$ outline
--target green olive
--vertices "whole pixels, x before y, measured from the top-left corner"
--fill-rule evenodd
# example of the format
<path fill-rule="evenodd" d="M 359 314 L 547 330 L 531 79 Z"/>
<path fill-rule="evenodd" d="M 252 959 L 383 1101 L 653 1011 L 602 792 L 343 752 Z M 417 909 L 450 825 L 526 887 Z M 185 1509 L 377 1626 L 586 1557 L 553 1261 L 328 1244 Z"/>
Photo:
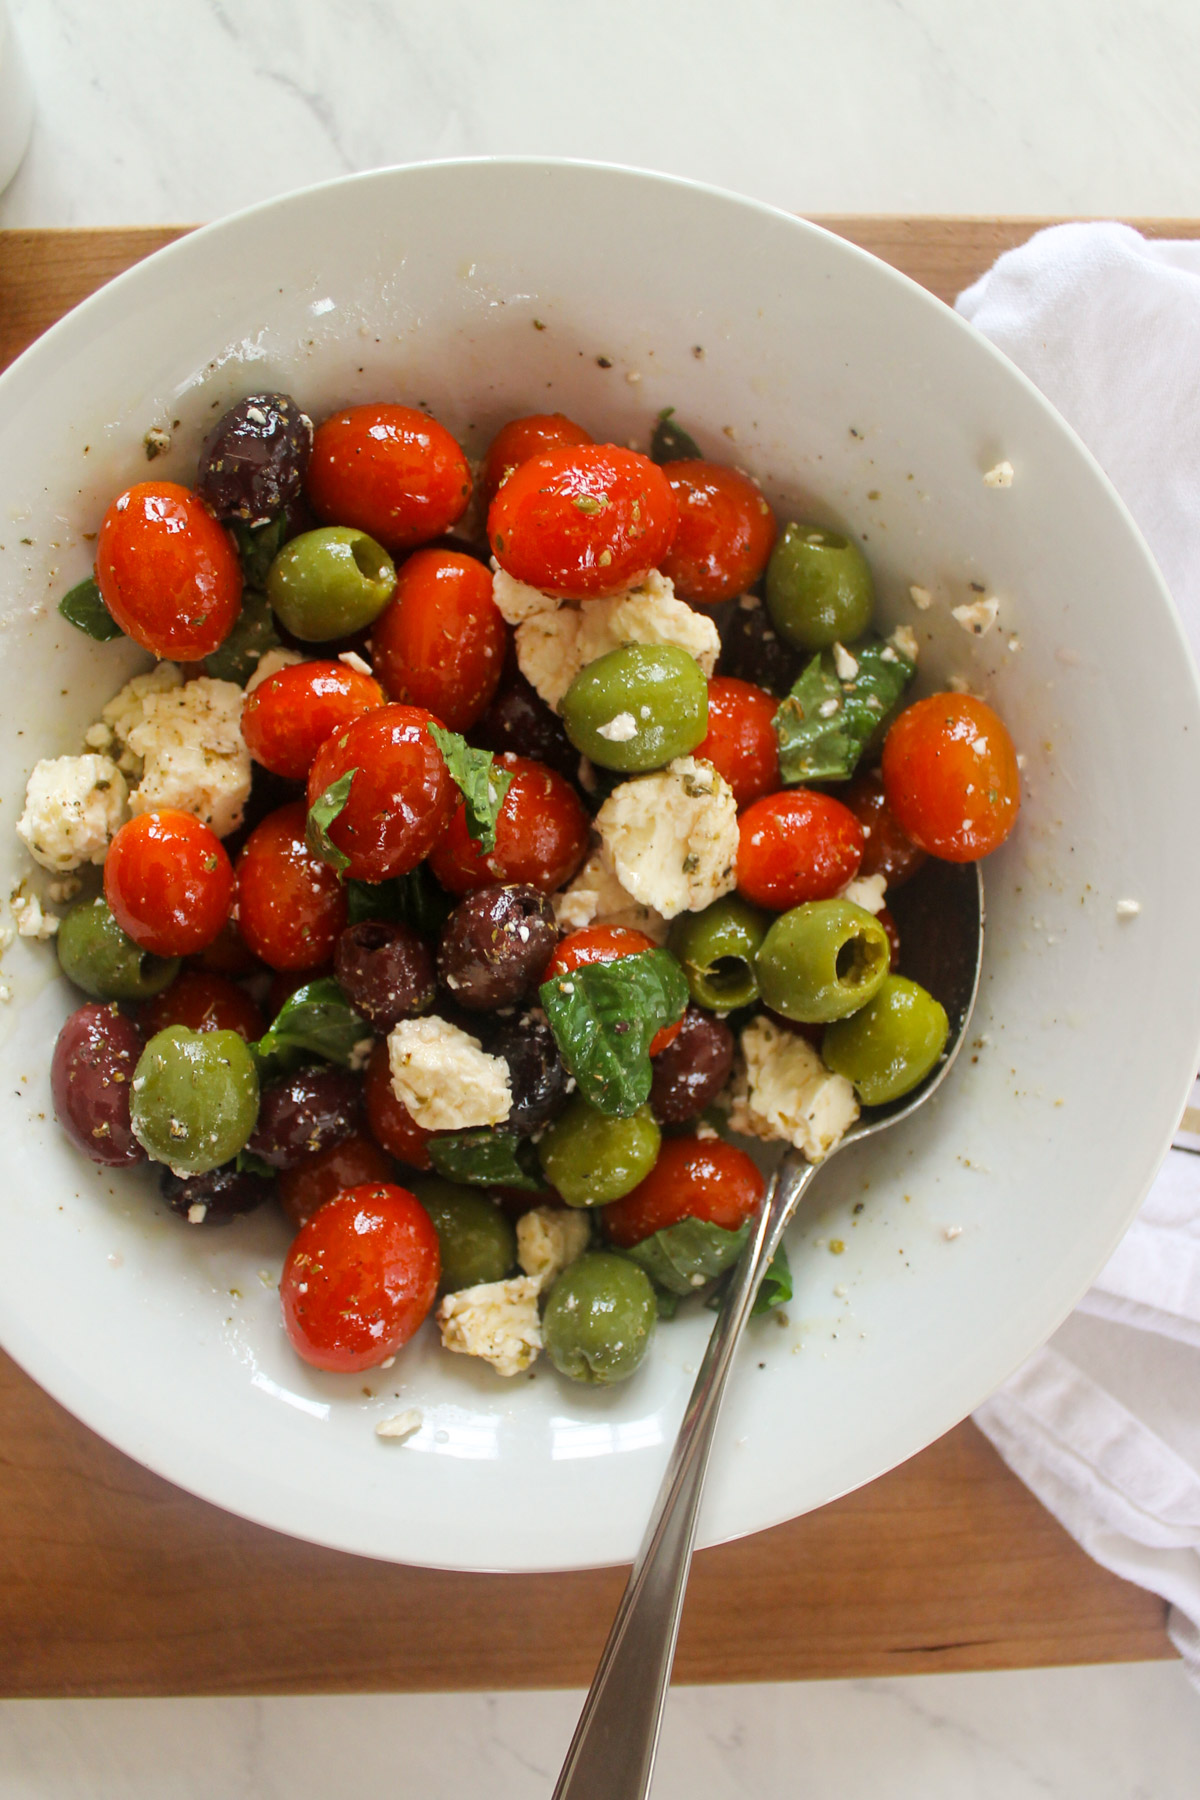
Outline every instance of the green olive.
<path fill-rule="evenodd" d="M 271 563 L 267 578 L 267 593 L 277 617 L 294 636 L 305 642 L 321 642 L 349 635 L 371 624 L 388 605 L 396 585 L 395 565 L 384 548 L 360 530 L 332 525 L 303 533 L 286 544 Z"/>
<path fill-rule="evenodd" d="M 92 900 L 83 899 L 76 902 L 64 916 L 55 940 L 60 964 L 67 977 L 86 994 L 102 1000 L 145 1000 L 159 993 L 175 979 L 181 967 L 180 959 L 160 957 L 143 950 L 121 930 L 102 895 Z"/>
<path fill-rule="evenodd" d="M 682 965 L 693 1000 L 700 1006 L 722 1014 L 749 1004 L 758 998 L 759 990 L 754 961 L 768 928 L 768 917 L 735 894 L 719 899 L 700 912 L 680 914 L 672 925 L 667 945 Z"/>
<path fill-rule="evenodd" d="M 845 644 L 861 636 L 870 623 L 874 602 L 874 588 L 869 566 L 857 545 L 844 535 L 814 524 L 788 523 L 775 545 L 768 566 L 766 580 L 766 605 L 778 633 L 797 650 L 820 651 L 839 641 Z"/>
<path fill-rule="evenodd" d="M 437 1231 L 441 1256 L 440 1292 L 449 1292 L 504 1279 L 511 1273 L 516 1262 L 516 1239 L 513 1225 L 501 1208 L 484 1194 L 437 1177 L 413 1177 L 407 1184 L 430 1216 Z"/>
<path fill-rule="evenodd" d="M 863 1007 L 881 988 L 889 971 L 890 947 L 886 931 L 873 915 L 849 901 L 837 898 L 806 903 L 778 917 L 768 930 L 757 956 L 756 968 L 761 996 L 768 1006 L 788 1019 L 804 1023 L 824 1023 L 845 1017 Z"/>
<path fill-rule="evenodd" d="M 696 660 L 679 646 L 629 644 L 600 656 L 577 674 L 560 703 L 563 722 L 572 744 L 598 766 L 626 773 L 643 772 L 659 768 L 696 748 L 708 734 L 707 682 Z"/>
<path fill-rule="evenodd" d="M 582 1207 L 602 1205 L 628 1193 L 654 1168 L 662 1135 L 647 1105 L 625 1119 L 602 1114 L 576 1095 L 561 1115 L 547 1127 L 537 1147 L 544 1176 L 568 1205 Z"/>
<path fill-rule="evenodd" d="M 864 1105 L 880 1105 L 895 1100 L 916 1087 L 933 1069 L 945 1048 L 949 1027 L 946 1011 L 922 986 L 902 976 L 889 975 L 873 998 L 855 1014 L 829 1025 L 822 1038 L 822 1056 L 828 1067 L 852 1081 Z"/>
<path fill-rule="evenodd" d="M 605 1250 L 585 1253 L 560 1274 L 552 1286 L 543 1319 L 544 1345 L 556 1369 L 572 1379 L 591 1384 L 612 1384 L 630 1377 L 643 1359 L 655 1326 L 657 1309 L 653 1287 L 643 1270 L 627 1258 Z"/>
<path fill-rule="evenodd" d="M 257 1073 L 249 1048 L 237 1032 L 230 1030 L 198 1032 L 177 1024 L 152 1036 L 138 1062 L 131 1086 L 132 1132 L 153 1160 L 167 1164 L 177 1175 L 203 1174 L 231 1160 L 245 1145 L 257 1122 L 259 1091 Z"/>

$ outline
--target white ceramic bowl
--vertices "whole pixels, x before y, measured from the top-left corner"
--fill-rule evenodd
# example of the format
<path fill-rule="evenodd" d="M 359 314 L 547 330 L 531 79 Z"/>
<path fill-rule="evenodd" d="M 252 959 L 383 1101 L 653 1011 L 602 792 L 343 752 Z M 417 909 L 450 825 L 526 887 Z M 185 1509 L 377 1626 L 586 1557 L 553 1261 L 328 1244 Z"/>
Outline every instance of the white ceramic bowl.
<path fill-rule="evenodd" d="M 117 280 L 57 326 L 0 380 L 1 701 L 0 873 L 14 881 L 30 872 L 11 831 L 33 760 L 69 751 L 137 661 L 125 645 L 96 648 L 59 620 L 52 603 L 91 563 L 90 534 L 113 493 L 146 474 L 143 433 L 165 425 L 174 447 L 152 472 L 188 480 L 201 434 L 217 411 L 254 386 L 291 389 L 316 416 L 340 403 L 388 396 L 426 404 L 476 452 L 509 415 L 562 408 L 600 436 L 646 443 L 655 411 L 672 404 L 708 453 L 752 469 L 782 510 L 848 523 L 864 535 L 888 619 L 919 630 L 925 689 L 959 672 L 998 704 L 1025 756 L 1025 803 L 1016 837 L 988 866 L 989 944 L 972 1048 L 919 1120 L 831 1164 L 791 1240 L 797 1291 L 787 1317 L 754 1326 L 727 1401 L 700 1534 L 709 1543 L 813 1508 L 898 1463 L 963 1417 L 1052 1331 L 1100 1269 L 1145 1191 L 1184 1101 L 1200 1040 L 1200 940 L 1189 921 L 1200 865 L 1183 798 L 1200 788 L 1200 707 L 1190 661 L 1159 575 L 1103 475 L 1060 420 L 1008 363 L 938 301 L 846 243 L 773 210 L 697 186 L 612 168 L 516 161 L 427 165 L 357 177 L 274 202 L 190 236 Z M 6 1150 L 0 1331 L 5 1346 L 43 1386 L 102 1435 L 185 1488 L 286 1532 L 383 1558 L 451 1567 L 534 1570 L 614 1562 L 634 1552 L 710 1321 L 707 1314 L 664 1328 L 639 1376 L 613 1392 L 579 1391 L 546 1368 L 512 1383 L 437 1349 L 429 1326 L 385 1376 L 326 1378 L 300 1365 L 283 1339 L 274 1284 L 286 1242 L 280 1222 L 259 1214 L 223 1232 L 190 1231 L 155 1205 L 152 1179 L 99 1173 L 70 1149 L 51 1118 L 47 1070 L 57 1023 L 74 1004 L 48 950 L 19 942 L 3 958 L 15 995 L 0 1024 L 0 1118 Z M 948 616 L 976 581 L 1001 598 L 1000 625 L 975 641 Z M 375 1440 L 374 1422 L 416 1404 L 425 1424 L 402 1448 Z M 1003 456 L 1018 472 L 1010 490 L 986 488 L 980 476 Z M 937 596 L 923 615 L 907 599 L 910 582 Z M 1123 897 L 1141 901 L 1139 918 L 1118 922 Z"/>

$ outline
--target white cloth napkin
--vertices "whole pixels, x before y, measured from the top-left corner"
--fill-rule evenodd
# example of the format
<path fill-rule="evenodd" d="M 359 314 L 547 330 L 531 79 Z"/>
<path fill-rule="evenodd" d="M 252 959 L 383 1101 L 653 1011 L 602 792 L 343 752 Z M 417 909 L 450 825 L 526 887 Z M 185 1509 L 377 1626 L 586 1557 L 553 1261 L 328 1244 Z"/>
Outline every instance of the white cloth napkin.
<path fill-rule="evenodd" d="M 1171 1636 L 1200 1687 L 1200 1152 L 1200 1140 L 1182 1135 L 1171 1152 L 1136 1221 L 1073 1318 L 974 1415 L 1009 1465 L 1098 1562 L 1169 1600 Z M 1194 651 L 1200 657 L 1200 242 L 1148 241 L 1127 226 L 1105 223 L 1055 226 L 1005 256 L 957 301 L 957 308 L 1033 380 L 1096 455 L 1132 512 L 1166 578 Z"/>

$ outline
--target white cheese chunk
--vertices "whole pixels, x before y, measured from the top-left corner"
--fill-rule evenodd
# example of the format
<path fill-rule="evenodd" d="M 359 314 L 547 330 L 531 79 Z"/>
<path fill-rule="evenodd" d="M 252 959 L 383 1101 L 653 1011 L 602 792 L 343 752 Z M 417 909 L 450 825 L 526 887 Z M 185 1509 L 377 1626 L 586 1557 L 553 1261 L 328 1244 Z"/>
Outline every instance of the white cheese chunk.
<path fill-rule="evenodd" d="M 40 902 L 36 896 L 18 893 L 11 898 L 11 908 L 16 924 L 17 934 L 22 937 L 43 941 L 47 941 L 57 933 L 61 922 L 58 915 L 44 912 Z"/>
<path fill-rule="evenodd" d="M 591 1226 L 586 1209 L 536 1207 L 521 1216 L 516 1223 L 517 1257 L 519 1266 L 526 1275 L 539 1278 L 547 1288 L 561 1272 L 584 1252 L 591 1240 Z"/>
<path fill-rule="evenodd" d="M 537 1300 L 543 1284 L 541 1277 L 525 1275 L 498 1282 L 482 1284 L 445 1295 L 435 1314 L 444 1349 L 482 1358 L 502 1376 L 510 1377 L 525 1372 L 544 1346 Z"/>
<path fill-rule="evenodd" d="M 562 603 L 560 599 L 518 580 L 499 567 L 493 559 L 493 600 L 505 621 L 514 627 L 535 615 L 555 612 Z"/>
<path fill-rule="evenodd" d="M 915 663 L 919 656 L 919 644 L 916 636 L 912 629 L 902 624 L 897 627 L 888 640 L 889 645 L 893 647 L 903 656 Z"/>
<path fill-rule="evenodd" d="M 910 598 L 918 610 L 926 610 L 932 605 L 932 593 L 921 585 L 910 585 L 909 590 Z"/>
<path fill-rule="evenodd" d="M 760 1016 L 749 1025 L 740 1039 L 744 1068 L 736 1079 L 731 1097 L 730 1126 L 735 1132 L 768 1140 L 783 1140 L 799 1148 L 810 1161 L 818 1161 L 828 1154 L 860 1114 L 852 1083 L 827 1069 L 815 1049 L 803 1038 Z"/>
<path fill-rule="evenodd" d="M 993 595 L 979 600 L 952 608 L 951 613 L 956 622 L 965 630 L 977 636 L 984 635 L 995 623 L 999 609 L 999 599 Z"/>
<path fill-rule="evenodd" d="M 854 904 L 873 915 L 877 915 L 885 908 L 886 877 L 880 873 L 875 875 L 855 877 L 840 891 L 838 897 Z"/>
<path fill-rule="evenodd" d="M 54 873 L 66 873 L 86 863 L 103 863 L 110 838 L 125 820 L 128 789 L 123 776 L 112 758 L 96 753 L 38 761 L 28 781 L 25 808 L 15 829 L 36 861 Z"/>
<path fill-rule="evenodd" d="M 419 1408 L 411 1407 L 398 1414 L 377 1423 L 375 1427 L 375 1435 L 382 1440 L 403 1441 L 421 1429 L 423 1421 L 422 1413 Z"/>
<path fill-rule="evenodd" d="M 1140 914 L 1141 908 L 1140 902 L 1131 898 L 1126 898 L 1117 900 L 1116 907 L 1116 914 L 1119 920 L 1128 920 L 1136 917 Z"/>
<path fill-rule="evenodd" d="M 667 921 L 685 910 L 699 910 L 735 888 L 738 841 L 737 807 L 731 788 L 710 764 L 689 756 L 674 759 L 665 770 L 618 785 L 601 808 L 596 820 L 604 851 L 622 887 L 638 901 L 655 909 Z"/>
<path fill-rule="evenodd" d="M 291 649 L 281 647 L 269 649 L 261 655 L 253 672 L 246 682 L 244 693 L 248 694 L 271 676 L 285 668 L 296 665 L 305 660 L 301 653 Z"/>
<path fill-rule="evenodd" d="M 556 707 L 576 674 L 601 656 L 625 644 L 674 645 L 693 655 L 706 676 L 712 676 L 721 644 L 714 621 L 675 597 L 671 580 L 652 570 L 639 586 L 617 596 L 580 602 L 557 602 L 553 608 L 527 614 L 516 628 L 516 650 L 521 671 L 548 705 Z"/>
<path fill-rule="evenodd" d="M 1012 486 L 1014 478 L 1014 472 L 1013 465 L 1007 460 L 1002 460 L 983 474 L 982 479 L 984 485 L 993 488 L 1005 489 Z"/>
<path fill-rule="evenodd" d="M 240 826 L 251 785 L 251 757 L 241 733 L 242 689 L 234 683 L 201 676 L 180 688 L 145 695 L 142 721 L 129 732 L 128 748 L 144 762 L 144 772 L 130 799 L 134 814 L 171 807 L 195 815 L 223 838 Z"/>
<path fill-rule="evenodd" d="M 668 933 L 668 923 L 657 910 L 634 899 L 621 884 L 602 847 L 597 847 L 567 889 L 551 897 L 557 923 L 563 929 L 573 931 L 595 924 L 622 926 L 641 931 L 658 945 L 665 943 Z"/>
<path fill-rule="evenodd" d="M 151 697 L 181 688 L 183 684 L 182 671 L 174 662 L 159 662 L 150 672 L 132 678 L 102 710 L 100 728 L 108 727 L 110 744 L 114 738 L 122 749 L 127 748 L 132 732 L 144 722 L 146 703 Z M 95 731 L 97 747 L 108 748 L 101 740 L 98 728 L 94 726 L 87 736 L 87 741 L 92 744 Z"/>
<path fill-rule="evenodd" d="M 494 1125 L 508 1118 L 512 1101 L 508 1066 L 503 1058 L 484 1054 L 478 1039 L 435 1016 L 400 1021 L 387 1038 L 392 1090 L 419 1126 L 428 1131 L 454 1131 Z"/>
<path fill-rule="evenodd" d="M 633 714 L 627 711 L 621 711 L 610 720 L 596 727 L 598 735 L 612 742 L 628 742 L 637 735 L 638 726 Z"/>
<path fill-rule="evenodd" d="M 858 660 L 839 642 L 834 642 L 832 652 L 836 673 L 841 681 L 848 682 L 855 680 L 859 671 Z"/>

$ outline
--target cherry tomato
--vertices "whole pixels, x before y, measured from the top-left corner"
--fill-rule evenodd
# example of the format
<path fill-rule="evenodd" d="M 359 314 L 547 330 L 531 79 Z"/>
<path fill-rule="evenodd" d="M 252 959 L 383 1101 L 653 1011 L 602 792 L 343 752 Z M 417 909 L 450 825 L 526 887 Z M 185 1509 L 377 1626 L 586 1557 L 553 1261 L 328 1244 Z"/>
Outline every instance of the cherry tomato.
<path fill-rule="evenodd" d="M 801 788 L 764 797 L 751 805 L 739 818 L 738 891 L 755 905 L 782 911 L 809 901 L 833 897 L 859 871 L 864 841 L 861 825 L 849 809 L 828 795 Z"/>
<path fill-rule="evenodd" d="M 211 944 L 191 959 L 193 966 L 206 972 L 233 978 L 239 978 L 263 972 L 264 966 L 244 942 L 235 918 L 231 916 Z"/>
<path fill-rule="evenodd" d="M 489 509 L 488 534 L 495 557 L 511 576 L 550 593 L 582 598 L 612 595 L 634 585 L 660 564 L 675 534 L 678 508 L 665 473 L 645 456 L 610 445 L 564 448 L 529 459 L 503 485 Z"/>
<path fill-rule="evenodd" d="M 139 483 L 118 497 L 104 515 L 97 544 L 96 579 L 109 612 L 127 635 L 159 657 L 183 661 L 199 660 L 215 651 L 231 631 L 239 615 L 242 589 L 241 567 L 231 537 L 190 490 L 169 481 Z"/>
<path fill-rule="evenodd" d="M 776 537 L 776 523 L 771 508 L 755 483 L 735 469 L 701 460 L 679 460 L 666 464 L 664 471 L 679 507 L 679 524 L 672 544 L 661 566 L 662 573 L 672 579 L 677 595 L 694 604 L 714 604 L 746 592 L 764 571 Z"/>
<path fill-rule="evenodd" d="M 778 741 L 773 722 L 779 702 L 762 688 L 736 677 L 716 677 L 708 683 L 708 734 L 692 754 L 713 764 L 729 785 L 740 808 L 780 788 Z"/>
<path fill-rule="evenodd" d="M 653 940 L 636 929 L 616 926 L 592 926 L 575 931 L 560 942 L 546 967 L 542 978 L 543 982 L 591 963 L 611 961 L 655 948 Z M 649 1056 L 656 1056 L 679 1036 L 683 1023 L 682 1019 L 656 1032 L 649 1046 Z"/>
<path fill-rule="evenodd" d="M 214 940 L 230 915 L 234 889 L 234 873 L 225 849 L 211 828 L 187 812 L 167 809 L 137 815 L 120 827 L 110 844 L 104 866 L 104 895 L 118 924 L 143 950 L 166 957 L 196 953 Z"/>
<path fill-rule="evenodd" d="M 492 598 L 492 579 L 489 570 L 473 557 L 442 549 L 424 549 L 414 554 L 400 569 L 395 595 L 373 628 L 374 664 L 391 699 L 428 708 L 453 731 L 464 732 L 474 725 L 494 695 L 503 669 L 507 635 L 505 623 Z"/>
<path fill-rule="evenodd" d="M 907 708 L 893 723 L 884 744 L 882 770 L 886 798 L 900 826 L 915 843 L 939 858 L 954 862 L 973 861 L 991 853 L 1005 841 L 1015 824 L 1020 804 L 1020 778 L 1013 741 L 999 716 L 982 700 L 950 692 L 933 695 Z"/>
<path fill-rule="evenodd" d="M 347 923 L 347 897 L 333 869 L 308 851 L 305 840 L 306 808 L 303 802 L 294 802 L 268 815 L 253 831 L 241 851 L 236 870 L 238 926 L 249 948 L 267 965 L 275 970 L 314 971 L 331 959 L 336 940 Z"/>
<path fill-rule="evenodd" d="M 729 1231 L 736 1231 L 759 1210 L 765 1188 L 764 1177 L 748 1154 L 719 1139 L 674 1138 L 665 1140 L 654 1168 L 630 1194 L 601 1208 L 605 1231 L 612 1242 L 625 1249 L 686 1218 L 702 1219 Z"/>
<path fill-rule="evenodd" d="M 389 1159 L 371 1139 L 356 1134 L 318 1152 L 296 1167 L 280 1172 L 277 1181 L 277 1193 L 282 1210 L 297 1229 L 303 1227 L 318 1210 L 345 1190 L 365 1184 L 387 1182 L 391 1179 L 392 1169 Z"/>
<path fill-rule="evenodd" d="M 495 850 L 484 855 L 467 831 L 465 803 L 460 798 L 447 829 L 430 853 L 429 864 L 436 877 L 450 892 L 461 895 L 494 882 L 527 883 L 551 894 L 574 876 L 586 855 L 591 823 L 572 786 L 561 776 L 534 760 L 505 752 L 495 759 L 497 765 L 514 775 L 497 818 Z"/>
<path fill-rule="evenodd" d="M 309 502 L 321 522 L 359 528 L 396 554 L 438 537 L 462 516 L 471 495 L 471 475 L 464 453 L 447 431 L 425 413 L 402 405 L 376 403 L 348 408 L 327 419 L 316 431 L 306 481 Z"/>
<path fill-rule="evenodd" d="M 926 853 L 915 845 L 904 833 L 887 802 L 882 779 L 877 770 L 861 773 L 839 790 L 839 797 L 858 819 L 863 828 L 865 843 L 859 874 L 864 877 L 882 873 L 889 888 L 899 887 L 917 871 L 926 859 Z"/>
<path fill-rule="evenodd" d="M 383 1181 L 350 1187 L 318 1211 L 298 1233 L 288 1252 L 280 1283 L 285 1326 L 294 1350 L 311 1365 L 336 1372 L 355 1372 L 378 1366 L 410 1340 L 433 1306 L 440 1274 L 438 1234 L 427 1212 L 407 1189 Z"/>
<path fill-rule="evenodd" d="M 594 440 L 584 429 L 560 413 L 546 415 L 528 415 L 509 421 L 499 430 L 486 453 L 480 479 L 480 490 L 485 507 L 489 507 L 498 490 L 513 471 L 531 458 L 559 448 L 592 444 Z"/>
<path fill-rule="evenodd" d="M 371 1133 L 379 1145 L 398 1160 L 417 1170 L 430 1170 L 433 1164 L 426 1145 L 433 1134 L 418 1125 L 402 1102 L 397 1098 L 392 1087 L 387 1043 L 381 1040 L 375 1047 L 368 1062 L 364 1084 L 364 1104 Z"/>
<path fill-rule="evenodd" d="M 422 708 L 393 704 L 366 715 L 325 741 L 316 755 L 308 776 L 308 801 L 310 808 L 332 784 L 354 771 L 346 805 L 328 828 L 329 839 L 351 860 L 344 872 L 350 878 L 376 882 L 408 872 L 426 857 L 451 818 L 458 791 L 428 726 L 439 721 Z"/>
<path fill-rule="evenodd" d="M 246 991 L 222 976 L 195 969 L 184 969 L 170 986 L 146 1003 L 142 1010 L 140 1024 L 147 1039 L 171 1025 L 182 1025 L 196 1031 L 234 1030 L 248 1042 L 256 1041 L 264 1033 L 265 1025 L 259 1008 Z"/>
<path fill-rule="evenodd" d="M 315 755 L 326 738 L 364 714 L 385 705 L 383 690 L 375 679 L 337 660 L 312 660 L 281 669 L 254 688 L 244 699 L 241 722 L 242 733 L 254 759 L 284 779 L 305 780 Z"/>

